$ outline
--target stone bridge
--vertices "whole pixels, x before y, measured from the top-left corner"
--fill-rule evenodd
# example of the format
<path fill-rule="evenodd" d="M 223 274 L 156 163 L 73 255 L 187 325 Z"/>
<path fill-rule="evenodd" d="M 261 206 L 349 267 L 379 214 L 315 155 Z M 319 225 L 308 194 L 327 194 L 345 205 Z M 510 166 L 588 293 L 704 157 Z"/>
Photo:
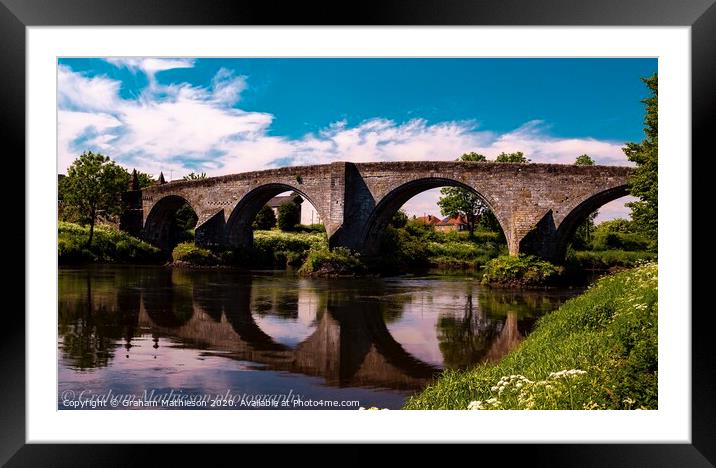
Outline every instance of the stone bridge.
<path fill-rule="evenodd" d="M 446 186 L 465 187 L 478 194 L 494 213 L 505 234 L 510 254 L 531 253 L 554 262 L 562 261 L 569 241 L 578 225 L 590 214 L 604 204 L 628 194 L 627 179 L 632 169 L 627 167 L 530 164 L 419 161 L 367 163 L 336 162 L 332 164 L 283 168 L 222 176 L 192 181 L 176 181 L 127 192 L 124 198 L 127 208 L 122 217 L 121 228 L 161 248 L 171 246 L 170 227 L 175 213 L 186 202 L 197 213 L 196 243 L 208 246 L 244 247 L 253 243 L 252 222 L 259 209 L 274 196 L 287 191 L 296 191 L 312 204 L 324 222 L 330 247 L 344 246 L 368 256 L 377 254 L 382 233 L 395 212 L 412 197 L 426 190 Z"/>

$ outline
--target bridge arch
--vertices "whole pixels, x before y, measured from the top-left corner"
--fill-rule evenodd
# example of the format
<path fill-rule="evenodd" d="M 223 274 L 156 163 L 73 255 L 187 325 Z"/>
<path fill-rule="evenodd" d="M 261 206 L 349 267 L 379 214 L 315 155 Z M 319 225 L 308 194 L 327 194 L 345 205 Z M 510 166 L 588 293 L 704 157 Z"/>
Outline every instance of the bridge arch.
<path fill-rule="evenodd" d="M 181 238 L 178 234 L 176 223 L 176 214 L 183 206 L 188 205 L 192 210 L 196 217 L 197 211 L 190 201 L 180 195 L 170 194 L 159 199 L 152 207 L 148 214 L 144 223 L 142 236 L 144 240 L 166 251 L 172 249 Z"/>
<path fill-rule="evenodd" d="M 379 251 L 382 234 L 388 225 L 393 215 L 408 201 L 415 196 L 430 189 L 445 187 L 456 187 L 466 189 L 475 194 L 484 202 L 497 219 L 501 229 L 507 235 L 506 223 L 500 213 L 493 208 L 496 204 L 489 196 L 479 191 L 475 188 L 465 183 L 451 178 L 441 177 L 424 177 L 406 182 L 391 190 L 378 201 L 365 224 L 361 237 L 361 250 L 367 255 L 376 255 Z"/>
<path fill-rule="evenodd" d="M 248 247 L 252 245 L 253 241 L 253 229 L 252 225 L 257 213 L 265 205 L 274 197 L 282 193 L 289 191 L 295 192 L 310 203 L 318 213 L 322 220 L 326 220 L 325 214 L 321 210 L 320 205 L 315 202 L 313 197 L 309 195 L 303 190 L 294 186 L 283 183 L 267 183 L 254 188 L 247 193 L 241 198 L 232 211 L 226 223 L 225 233 L 227 244 L 232 247 Z"/>
<path fill-rule="evenodd" d="M 610 202 L 629 195 L 628 184 L 622 184 L 592 194 L 571 207 L 567 207 L 566 212 L 548 212 L 531 232 L 525 236 L 520 243 L 520 252 L 533 254 L 557 264 L 564 262 L 568 244 L 573 238 L 578 227 L 593 213 L 601 207 Z M 557 225 L 554 219 L 562 217 L 561 222 Z"/>

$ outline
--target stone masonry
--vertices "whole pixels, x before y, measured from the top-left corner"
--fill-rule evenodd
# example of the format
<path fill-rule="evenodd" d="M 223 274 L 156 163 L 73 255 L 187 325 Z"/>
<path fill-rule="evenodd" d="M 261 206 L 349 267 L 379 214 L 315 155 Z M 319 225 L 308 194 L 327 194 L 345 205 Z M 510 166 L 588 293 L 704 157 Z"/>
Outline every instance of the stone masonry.
<path fill-rule="evenodd" d="M 238 247 L 251 245 L 253 238 L 251 225 L 258 210 L 273 197 L 285 191 L 296 191 L 311 203 L 324 221 L 330 247 L 344 246 L 367 255 L 376 255 L 381 235 L 393 215 L 406 201 L 425 190 L 445 186 L 466 187 L 478 193 L 495 214 L 506 236 L 510 254 L 532 253 L 556 263 L 563 260 L 567 244 L 577 226 L 590 214 L 604 204 L 628 194 L 627 179 L 632 169 L 627 167 L 489 163 L 420 161 L 414 162 L 351 163 L 340 162 L 324 165 L 291 167 L 223 176 L 194 181 L 178 181 L 127 192 L 124 197 L 127 209 L 122 217 L 121 228 L 159 247 L 167 248 L 170 222 L 177 209 L 187 202 L 197 213 L 196 242 L 203 245 Z"/>

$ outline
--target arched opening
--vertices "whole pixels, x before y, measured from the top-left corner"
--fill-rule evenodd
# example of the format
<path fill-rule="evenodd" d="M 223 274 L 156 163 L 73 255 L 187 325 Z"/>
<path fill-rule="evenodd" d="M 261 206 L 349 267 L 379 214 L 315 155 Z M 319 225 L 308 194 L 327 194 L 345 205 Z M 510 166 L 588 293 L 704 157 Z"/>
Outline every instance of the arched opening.
<path fill-rule="evenodd" d="M 572 209 L 556 227 L 554 218 L 555 213 L 549 212 L 527 236 L 520 241 L 520 252 L 533 254 L 557 264 L 563 263 L 569 247 L 578 250 L 591 250 L 594 246 L 594 237 L 599 221 L 597 217 L 600 209 L 612 202 L 620 201 L 622 207 L 624 202 L 630 201 L 627 184 L 605 190 L 589 197 Z M 618 217 L 629 217 L 623 208 Z M 616 217 L 614 213 L 602 219 L 608 219 Z"/>
<path fill-rule="evenodd" d="M 232 212 L 226 224 L 226 237 L 228 245 L 235 248 L 244 248 L 253 246 L 254 231 L 278 230 L 288 232 L 310 231 L 315 232 L 326 232 L 323 228 L 323 219 L 315 204 L 305 192 L 285 184 L 268 184 L 255 188 L 242 198 Z"/>
<path fill-rule="evenodd" d="M 367 222 L 362 235 L 363 252 L 370 257 L 377 257 L 396 264 L 397 269 L 425 264 L 434 264 L 434 259 L 440 256 L 439 252 L 424 252 L 427 247 L 438 249 L 438 245 L 461 244 L 465 251 L 453 254 L 464 257 L 451 266 L 476 266 L 499 254 L 505 245 L 505 237 L 502 221 L 492 208 L 491 201 L 472 187 L 451 179 L 435 177 L 415 180 L 404 184 L 391 191 L 377 204 Z"/>
<path fill-rule="evenodd" d="M 194 231 L 198 218 L 197 214 L 185 198 L 175 195 L 170 195 L 161 199 L 154 205 L 145 222 L 143 236 L 145 240 L 165 251 L 170 252 L 178 243 L 194 240 Z"/>

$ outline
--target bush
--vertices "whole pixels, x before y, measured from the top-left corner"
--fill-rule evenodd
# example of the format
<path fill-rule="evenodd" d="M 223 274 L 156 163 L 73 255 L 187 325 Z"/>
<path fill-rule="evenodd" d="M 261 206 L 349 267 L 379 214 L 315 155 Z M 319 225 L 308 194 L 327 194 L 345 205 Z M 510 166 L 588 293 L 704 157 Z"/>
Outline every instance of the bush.
<path fill-rule="evenodd" d="M 399 271 L 405 269 L 417 269 L 429 267 L 428 257 L 429 253 L 427 243 L 423 241 L 421 237 L 411 235 L 411 231 L 407 229 L 396 229 L 389 226 L 384 232 L 381 241 L 379 266 L 381 270 L 386 272 Z"/>
<path fill-rule="evenodd" d="M 489 261 L 485 266 L 483 271 L 482 284 L 488 284 L 493 286 L 510 287 L 518 287 L 541 286 L 554 279 L 560 270 L 555 265 L 531 255 L 526 255 L 522 254 L 518 256 L 501 256 Z"/>
<path fill-rule="evenodd" d="M 172 252 L 172 257 L 174 262 L 205 266 L 210 265 L 215 265 L 219 264 L 219 258 L 209 250 L 204 248 L 199 247 L 192 243 L 185 242 L 177 245 Z"/>
<path fill-rule="evenodd" d="M 405 409 L 528 409 L 547 410 L 564 409 L 577 410 L 600 409 L 658 409 L 658 266 L 654 263 L 602 278 L 585 293 L 564 303 L 559 309 L 539 319 L 535 330 L 512 352 L 497 364 L 483 364 L 466 371 L 447 371 L 433 384 L 406 402 Z"/>
<path fill-rule="evenodd" d="M 267 230 L 271 229 L 276 226 L 277 220 L 274 212 L 272 208 L 265 204 L 259 211 L 256 216 L 252 225 L 253 229 L 260 230 Z"/>
<path fill-rule="evenodd" d="M 100 225 L 96 226 L 92 245 L 88 247 L 86 244 L 89 237 L 89 227 L 67 222 L 58 222 L 58 264 L 97 263 L 124 263 L 151 264 L 160 263 L 165 260 L 165 255 L 158 249 L 111 226 Z"/>
<path fill-rule="evenodd" d="M 326 233 L 325 226 L 322 224 L 311 224 L 303 225 L 305 224 L 300 224 L 295 227 L 296 232 L 315 233 Z"/>
<path fill-rule="evenodd" d="M 657 254 L 653 252 L 643 251 L 628 251 L 618 250 L 596 251 L 575 251 L 569 250 L 567 254 L 566 264 L 572 269 L 606 270 L 615 267 L 633 267 L 649 261 L 655 261 L 657 258 Z"/>
<path fill-rule="evenodd" d="M 222 263 L 249 268 L 272 268 L 276 267 L 283 268 L 287 265 L 300 266 L 310 250 L 318 250 L 327 248 L 328 246 L 325 234 L 321 233 L 310 233 L 302 232 L 290 233 L 275 230 L 254 232 L 254 241 L 251 247 L 236 250 L 222 254 Z"/>
<path fill-rule="evenodd" d="M 654 246 L 650 240 L 634 231 L 632 222 L 622 219 L 614 219 L 616 220 L 606 221 L 601 223 L 595 228 L 591 244 L 592 250 L 613 250 L 638 251 L 653 250 Z"/>
<path fill-rule="evenodd" d="M 340 247 L 332 250 L 324 249 L 311 251 L 299 271 L 299 274 L 306 276 L 352 276 L 365 273 L 367 269 L 357 254 L 352 253 L 349 249 Z"/>
<path fill-rule="evenodd" d="M 296 227 L 300 222 L 300 207 L 295 203 L 291 202 L 287 202 L 280 205 L 278 209 L 278 226 L 281 231 L 294 231 Z"/>

